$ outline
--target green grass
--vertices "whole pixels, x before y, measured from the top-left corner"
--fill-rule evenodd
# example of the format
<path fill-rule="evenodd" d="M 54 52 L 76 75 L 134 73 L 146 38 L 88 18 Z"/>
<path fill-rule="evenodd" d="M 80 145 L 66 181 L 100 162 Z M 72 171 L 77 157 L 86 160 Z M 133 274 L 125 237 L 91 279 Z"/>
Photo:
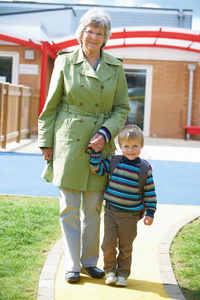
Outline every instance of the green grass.
<path fill-rule="evenodd" d="M 61 233 L 59 221 L 59 204 L 58 199 L 54 198 L 9 196 L 0 195 L 0 203 L 1 207 L 0 214 L 0 251 L 1 255 L 0 266 L 0 299 L 4 300 L 35 299 L 37 296 L 37 289 L 41 270 L 45 262 L 48 252 L 54 245 L 57 240 L 61 237 Z"/>
<path fill-rule="evenodd" d="M 171 255 L 171 259 L 174 271 L 175 276 L 180 287 L 184 295 L 187 300 L 200 300 L 200 217 L 192 222 L 183 227 L 176 237 L 172 243 L 170 251 Z"/>

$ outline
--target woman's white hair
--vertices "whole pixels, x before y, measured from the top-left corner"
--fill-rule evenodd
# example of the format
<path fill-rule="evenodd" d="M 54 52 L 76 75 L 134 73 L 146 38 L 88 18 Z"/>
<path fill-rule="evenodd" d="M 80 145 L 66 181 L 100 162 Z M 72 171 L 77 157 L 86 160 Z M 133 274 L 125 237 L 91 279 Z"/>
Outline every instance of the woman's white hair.
<path fill-rule="evenodd" d="M 105 34 L 104 41 L 102 47 L 103 48 L 106 44 L 111 34 L 111 24 L 110 15 L 101 9 L 99 8 L 95 8 L 88 10 L 82 17 L 79 22 L 79 25 L 76 31 L 76 34 L 78 42 L 81 44 L 81 37 L 85 28 L 90 24 L 92 24 L 96 26 L 101 26 L 105 28 Z"/>

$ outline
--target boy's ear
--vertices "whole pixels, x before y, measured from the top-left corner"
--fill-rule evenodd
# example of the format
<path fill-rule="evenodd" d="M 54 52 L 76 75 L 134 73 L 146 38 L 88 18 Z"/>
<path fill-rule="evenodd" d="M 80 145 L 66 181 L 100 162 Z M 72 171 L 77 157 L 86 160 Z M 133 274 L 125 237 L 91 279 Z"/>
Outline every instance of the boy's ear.
<path fill-rule="evenodd" d="M 143 143 L 141 146 L 141 150 L 144 146 L 144 145 Z"/>

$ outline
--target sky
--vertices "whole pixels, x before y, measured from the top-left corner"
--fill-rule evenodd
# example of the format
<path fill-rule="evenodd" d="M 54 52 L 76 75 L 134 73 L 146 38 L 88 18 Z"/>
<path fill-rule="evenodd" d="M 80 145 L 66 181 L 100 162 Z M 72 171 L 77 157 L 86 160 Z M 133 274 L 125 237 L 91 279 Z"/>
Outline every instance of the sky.
<path fill-rule="evenodd" d="M 199 0 L 145 0 L 93 0 L 41 0 L 33 0 L 34 2 L 53 3 L 57 3 L 74 4 L 79 3 L 86 4 L 84 3 L 93 4 L 106 5 L 123 6 L 127 6 L 136 7 L 145 5 L 150 4 L 157 7 L 169 9 L 192 10 L 193 10 L 193 18 L 192 29 L 195 30 L 200 31 L 200 7 Z M 21 0 L 30 2 L 32 0 Z"/>

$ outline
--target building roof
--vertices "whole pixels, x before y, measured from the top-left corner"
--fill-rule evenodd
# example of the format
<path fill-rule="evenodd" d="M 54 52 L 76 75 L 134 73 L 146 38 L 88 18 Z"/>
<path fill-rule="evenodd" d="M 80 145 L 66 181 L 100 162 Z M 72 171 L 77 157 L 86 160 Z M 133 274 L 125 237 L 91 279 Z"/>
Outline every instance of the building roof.
<path fill-rule="evenodd" d="M 15 1 L 12 2 L 0 1 L 0 20 L 1 30 L 9 34 L 17 34 L 20 32 L 23 37 L 27 38 L 40 39 L 40 35 L 43 40 L 50 41 L 59 37 L 64 37 L 75 33 L 79 21 L 83 14 L 89 9 L 97 6 L 102 8 L 110 14 L 111 18 L 111 24 L 112 28 L 135 26 L 149 26 L 172 27 L 180 27 L 188 29 L 191 29 L 192 19 L 192 10 L 167 9 L 159 8 L 112 6 L 110 5 L 102 5 L 70 4 L 25 2 Z M 32 26 L 32 25 L 34 21 L 38 21 L 37 33 Z M 25 30 L 24 25 L 25 21 L 27 28 L 29 25 L 29 30 Z M 41 35 L 39 32 L 39 26 L 41 31 Z M 19 28 L 21 24 L 21 30 Z"/>

